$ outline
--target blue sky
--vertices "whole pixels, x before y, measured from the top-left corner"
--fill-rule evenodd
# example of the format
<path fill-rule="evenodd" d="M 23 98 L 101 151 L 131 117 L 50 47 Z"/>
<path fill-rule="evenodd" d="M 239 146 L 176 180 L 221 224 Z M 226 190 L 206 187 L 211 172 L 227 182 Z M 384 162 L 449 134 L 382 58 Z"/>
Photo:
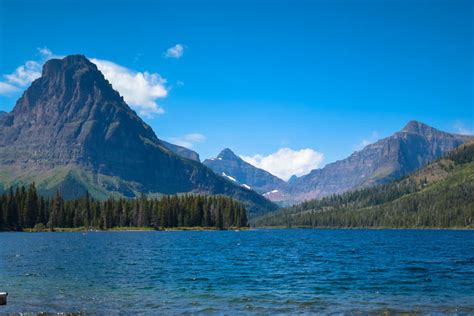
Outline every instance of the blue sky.
<path fill-rule="evenodd" d="M 443 130 L 454 132 L 472 132 L 474 128 L 474 50 L 473 1 L 268 1 L 190 1 L 0 1 L 0 81 L 11 84 L 4 75 L 15 74 L 16 69 L 28 61 L 43 62 L 48 56 L 48 51 L 57 56 L 79 53 L 112 65 L 110 76 L 120 71 L 129 73 L 133 81 L 141 74 L 145 83 L 130 93 L 137 111 L 156 106 L 151 113 L 142 113 L 142 117 L 153 127 L 158 137 L 190 146 L 205 158 L 215 156 L 223 148 L 230 147 L 238 154 L 254 158 L 256 165 L 269 156 L 274 160 L 291 165 L 285 174 L 293 172 L 293 161 L 304 155 L 306 164 L 301 170 L 342 159 L 361 146 L 399 130 L 408 120 L 416 119 Z M 10 111 L 26 86 L 17 84 L 15 92 L 0 86 L 0 110 Z M 290 148 L 289 152 L 277 154 L 283 148 Z M 147 88 L 158 88 L 153 94 Z"/>

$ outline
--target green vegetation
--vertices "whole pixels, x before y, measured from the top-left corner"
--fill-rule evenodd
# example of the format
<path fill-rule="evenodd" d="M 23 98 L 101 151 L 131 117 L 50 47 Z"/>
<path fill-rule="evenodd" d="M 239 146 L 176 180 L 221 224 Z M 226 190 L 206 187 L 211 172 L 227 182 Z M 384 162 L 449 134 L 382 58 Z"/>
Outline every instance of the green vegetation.
<path fill-rule="evenodd" d="M 141 192 L 146 191 L 147 197 L 159 199 L 165 195 L 164 193 L 144 190 L 143 186 L 136 182 L 124 180 L 117 176 L 106 175 L 101 173 L 95 173 L 85 168 L 75 165 L 67 165 L 44 171 L 31 170 L 27 169 L 23 170 L 10 170 L 6 172 L 0 170 L 0 194 L 6 193 L 10 187 L 14 188 L 23 186 L 27 187 L 34 182 L 38 194 L 46 198 L 54 198 L 57 191 L 60 191 L 62 196 L 65 200 L 76 199 L 83 196 L 88 193 L 92 199 L 100 200 L 105 200 L 109 198 L 119 199 L 124 198 L 140 198 Z M 204 188 L 196 192 L 180 193 L 175 193 L 178 195 L 191 194 L 205 194 L 224 195 L 243 203 L 246 209 L 248 216 L 258 214 L 277 209 L 277 206 L 263 197 L 252 191 L 240 188 L 236 191 L 232 189 L 232 186 L 221 186 L 220 183 L 214 183 L 215 187 L 209 191 Z M 221 180 L 227 183 L 227 180 Z M 167 194 L 174 194 L 170 192 Z"/>
<path fill-rule="evenodd" d="M 0 198 L 0 230 L 17 231 L 23 230 L 30 231 L 45 231 L 49 230 L 62 231 L 75 231 L 86 228 L 125 230 L 144 230 L 148 229 L 205 227 L 216 229 L 224 229 L 234 227 L 247 227 L 246 209 L 243 205 L 227 197 L 196 195 L 165 196 L 158 199 L 154 198 L 148 198 L 144 195 L 137 199 L 111 198 L 103 201 L 95 200 L 87 194 L 82 198 L 65 201 L 58 190 L 54 198 L 50 199 L 39 196 L 33 182 L 27 189 L 23 186 L 9 189 Z"/>
<path fill-rule="evenodd" d="M 48 197 L 54 197 L 56 191 L 60 191 L 62 195 L 65 199 L 73 199 L 82 196 L 87 192 L 95 199 L 104 200 L 110 197 L 118 198 L 123 197 L 139 196 L 140 189 L 138 185 L 109 175 L 97 174 L 75 165 L 68 165 L 52 168 L 54 169 L 39 172 L 36 170 L 18 170 L 6 172 L 0 172 L 0 182 L 4 188 L 0 188 L 0 193 L 4 192 L 10 187 L 27 186 L 32 183 L 35 183 L 38 194 Z M 119 189 L 125 186 L 132 188 L 130 192 L 126 195 L 122 194 Z M 108 192 L 109 189 L 115 192 Z"/>
<path fill-rule="evenodd" d="M 470 141 L 456 149 L 445 157 L 400 180 L 387 184 L 326 197 L 320 200 L 313 200 L 254 219 L 251 224 L 257 226 L 283 226 L 290 227 L 294 226 L 317 227 L 342 227 L 346 228 L 357 227 L 416 228 L 474 228 L 474 142 Z"/>

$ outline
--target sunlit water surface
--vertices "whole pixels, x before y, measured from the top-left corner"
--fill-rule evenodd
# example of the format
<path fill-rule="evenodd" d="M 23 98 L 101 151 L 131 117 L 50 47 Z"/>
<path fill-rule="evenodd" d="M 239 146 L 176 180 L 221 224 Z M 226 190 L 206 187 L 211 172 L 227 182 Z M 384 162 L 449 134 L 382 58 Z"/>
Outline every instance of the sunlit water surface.
<path fill-rule="evenodd" d="M 8 306 L 0 306 L 0 313 L 15 312 L 41 312 L 162 313 L 290 313 L 375 312 L 386 311 L 416 311 L 426 313 L 474 313 L 474 231 L 414 230 L 291 230 L 278 230 L 187 232 L 109 232 L 86 233 L 0 233 L 0 291 L 9 291 Z"/>

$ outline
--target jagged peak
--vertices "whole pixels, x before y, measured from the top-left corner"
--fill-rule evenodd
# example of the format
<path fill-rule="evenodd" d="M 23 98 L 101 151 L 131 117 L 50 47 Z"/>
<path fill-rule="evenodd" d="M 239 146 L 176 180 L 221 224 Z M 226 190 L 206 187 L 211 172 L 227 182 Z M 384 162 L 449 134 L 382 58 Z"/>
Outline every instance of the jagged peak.
<path fill-rule="evenodd" d="M 43 67 L 42 76 L 47 77 L 68 68 L 81 69 L 81 68 L 93 70 L 98 72 L 98 67 L 83 55 L 77 54 L 75 55 L 68 55 L 61 59 L 51 59 L 46 62 Z"/>
<path fill-rule="evenodd" d="M 227 148 L 224 148 L 220 153 L 217 158 L 226 159 L 240 159 L 231 149 Z"/>
<path fill-rule="evenodd" d="M 75 108 L 72 112 L 77 113 L 79 109 L 87 104 L 91 105 L 92 102 L 85 103 L 85 100 L 100 99 L 111 101 L 118 107 L 130 110 L 120 95 L 112 86 L 95 64 L 93 63 L 83 55 L 69 55 L 59 59 L 50 59 L 44 64 L 41 77 L 34 81 L 17 102 L 12 112 L 16 115 L 23 113 L 29 113 L 31 109 L 40 104 L 44 107 L 54 107 L 58 113 L 63 112 L 71 112 L 65 109 Z"/>
<path fill-rule="evenodd" d="M 401 131 L 402 132 L 407 133 L 420 134 L 425 134 L 435 132 L 433 131 L 439 132 L 438 130 L 424 123 L 414 120 L 410 120 L 404 127 Z"/>
<path fill-rule="evenodd" d="M 411 120 L 403 127 L 402 131 L 416 131 L 420 129 L 420 128 L 424 128 L 429 127 L 429 126 L 423 123 L 416 120 Z"/>

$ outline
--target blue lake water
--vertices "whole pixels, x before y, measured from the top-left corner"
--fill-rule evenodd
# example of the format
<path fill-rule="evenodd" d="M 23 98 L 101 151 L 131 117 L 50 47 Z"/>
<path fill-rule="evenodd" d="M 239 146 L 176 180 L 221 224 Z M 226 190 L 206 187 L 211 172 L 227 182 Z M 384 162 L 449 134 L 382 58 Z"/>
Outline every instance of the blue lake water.
<path fill-rule="evenodd" d="M 0 313 L 13 312 L 45 312 L 160 313 L 248 313 L 263 314 L 404 311 L 415 311 L 427 313 L 474 313 L 474 231 L 412 230 L 343 230 L 290 229 L 278 230 L 187 232 L 121 232 L 73 233 L 0 233 L 0 291 L 9 291 L 8 306 L 0 306 Z"/>

